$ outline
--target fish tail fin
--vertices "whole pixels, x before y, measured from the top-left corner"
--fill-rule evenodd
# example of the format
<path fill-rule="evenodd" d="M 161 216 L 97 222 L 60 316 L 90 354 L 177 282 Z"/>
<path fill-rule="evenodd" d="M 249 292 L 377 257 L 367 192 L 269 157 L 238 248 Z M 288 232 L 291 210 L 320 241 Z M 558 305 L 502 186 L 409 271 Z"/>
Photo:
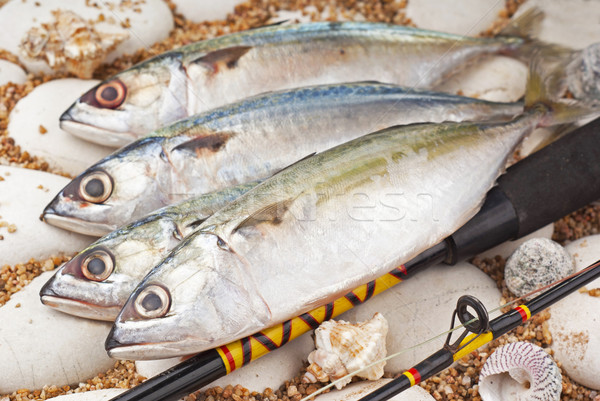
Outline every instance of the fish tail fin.
<path fill-rule="evenodd" d="M 530 63 L 532 59 L 532 55 L 539 49 L 555 49 L 559 47 L 558 45 L 545 43 L 537 38 L 544 16 L 544 12 L 536 7 L 532 7 L 520 15 L 509 22 L 498 34 L 499 37 L 503 37 L 510 41 L 511 45 L 503 52 L 506 54 L 517 59 L 526 64 Z"/>
<path fill-rule="evenodd" d="M 512 20 L 499 32 L 498 36 L 517 37 L 534 40 L 539 31 L 544 15 L 543 11 L 536 7 L 532 7 L 520 16 Z"/>
<path fill-rule="evenodd" d="M 566 69 L 574 51 L 558 46 L 549 45 L 542 48 L 537 49 L 531 60 L 528 77 L 524 103 L 526 111 L 540 110 L 544 114 L 538 126 L 551 126 L 571 123 L 579 119 L 599 113 L 600 107 L 594 107 L 581 101 L 561 98 L 566 88 Z"/>

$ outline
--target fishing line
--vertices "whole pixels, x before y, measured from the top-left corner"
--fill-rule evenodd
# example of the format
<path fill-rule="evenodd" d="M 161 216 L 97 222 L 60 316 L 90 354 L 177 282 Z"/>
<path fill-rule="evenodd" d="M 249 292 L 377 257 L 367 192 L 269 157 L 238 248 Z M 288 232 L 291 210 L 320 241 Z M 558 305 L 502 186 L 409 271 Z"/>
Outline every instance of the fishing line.
<path fill-rule="evenodd" d="M 299 401 L 306 401 L 317 395 L 318 395 L 331 388 L 337 384 L 350 378 L 361 372 L 370 368 L 378 364 L 399 356 L 428 344 L 442 337 L 447 336 L 457 330 L 464 328 L 472 323 L 473 323 L 479 320 L 476 317 L 466 322 L 426 340 L 425 341 L 387 356 L 371 363 L 334 381 L 318 390 L 304 397 Z M 598 263 L 594 263 L 587 267 L 562 279 L 561 279 L 535 290 L 495 308 L 487 313 L 492 314 L 517 303 L 520 303 L 531 296 L 537 294 L 579 275 L 583 274 L 588 271 L 598 267 Z"/>

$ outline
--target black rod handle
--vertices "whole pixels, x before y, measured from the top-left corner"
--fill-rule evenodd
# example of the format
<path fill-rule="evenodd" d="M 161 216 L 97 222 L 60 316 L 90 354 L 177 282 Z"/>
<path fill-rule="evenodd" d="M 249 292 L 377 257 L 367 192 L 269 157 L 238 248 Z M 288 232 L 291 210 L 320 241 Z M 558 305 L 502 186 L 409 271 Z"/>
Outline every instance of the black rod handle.
<path fill-rule="evenodd" d="M 477 215 L 446 240 L 451 251 L 445 263 L 453 264 L 468 257 L 473 256 L 505 241 L 520 238 L 600 198 L 600 118 L 590 123 L 578 128 L 557 141 L 513 165 L 498 180 L 498 184 L 488 193 L 485 203 Z"/>
<path fill-rule="evenodd" d="M 511 202 L 518 216 L 518 229 L 517 238 L 524 236 L 600 198 L 600 117 L 568 134 L 559 140 L 549 145 L 509 168 L 507 173 L 499 178 L 498 185 Z"/>

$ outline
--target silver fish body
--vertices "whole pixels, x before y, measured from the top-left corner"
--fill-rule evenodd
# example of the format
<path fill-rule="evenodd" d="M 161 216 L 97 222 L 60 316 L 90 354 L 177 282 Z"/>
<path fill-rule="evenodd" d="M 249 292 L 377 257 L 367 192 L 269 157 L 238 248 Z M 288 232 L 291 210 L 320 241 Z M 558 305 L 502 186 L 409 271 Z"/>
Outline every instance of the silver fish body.
<path fill-rule="evenodd" d="M 345 294 L 350 290 L 382 275 L 451 234 L 476 213 L 486 193 L 503 170 L 507 159 L 521 140 L 540 122 L 541 113 L 532 112 L 507 123 L 462 123 L 418 124 L 390 128 L 358 138 L 295 164 L 260 184 L 207 219 L 199 229 L 189 236 L 146 276 L 131 296 L 118 317 L 106 343 L 109 355 L 119 358 L 150 359 L 189 354 L 224 344 L 303 313 Z"/>
<path fill-rule="evenodd" d="M 487 102 L 470 98 L 425 91 L 412 91 L 393 85 L 374 83 L 349 84 L 316 86 L 260 95 L 177 122 L 129 145 L 98 162 L 68 184 L 44 210 L 43 220 L 58 226 L 91 235 L 102 235 L 127 222 L 132 221 L 156 209 L 192 196 L 267 177 L 288 165 L 310 154 L 324 150 L 372 131 L 393 125 L 427 121 L 438 122 L 500 118 L 509 119 L 522 111 L 522 105 Z"/>
<path fill-rule="evenodd" d="M 198 196 L 175 205 L 164 207 L 137 221 L 116 230 L 96 241 L 60 267 L 51 279 L 45 284 L 40 293 L 42 303 L 67 313 L 87 318 L 113 321 L 131 293 L 151 268 L 157 264 L 186 236 L 192 232 L 207 218 L 217 210 L 255 186 L 257 181 Z"/>
<path fill-rule="evenodd" d="M 263 92 L 320 84 L 372 80 L 419 88 L 431 88 L 460 66 L 484 54 L 497 53 L 520 55 L 526 53 L 527 41 L 519 37 L 474 38 L 387 24 L 362 22 L 324 22 L 266 27 L 228 35 L 188 45 L 145 61 L 105 81 L 82 96 L 61 117 L 61 128 L 85 139 L 110 146 L 121 146 L 173 121 Z M 535 18 L 524 18 L 522 29 L 526 34 L 528 26 Z"/>

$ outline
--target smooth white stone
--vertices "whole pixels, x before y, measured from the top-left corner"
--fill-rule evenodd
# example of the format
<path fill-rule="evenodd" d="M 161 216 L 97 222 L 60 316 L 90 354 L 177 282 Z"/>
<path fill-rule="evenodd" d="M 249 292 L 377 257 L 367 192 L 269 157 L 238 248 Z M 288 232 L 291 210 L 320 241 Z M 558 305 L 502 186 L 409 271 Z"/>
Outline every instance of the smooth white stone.
<path fill-rule="evenodd" d="M 176 6 L 175 12 L 179 13 L 185 16 L 185 18 L 193 22 L 198 22 L 214 20 L 221 20 L 226 18 L 228 14 L 234 11 L 235 6 L 244 2 L 243 0 L 231 0 L 209 1 L 187 0 L 173 0 L 173 2 Z"/>
<path fill-rule="evenodd" d="M 14 295 L 4 306 L 0 307 L 0 329 L 0 375 L 0 394 L 8 394 L 19 389 L 40 389 L 45 385 L 53 384 L 59 386 L 70 385 L 84 381 L 113 367 L 115 361 L 110 359 L 104 349 L 104 341 L 111 327 L 110 323 L 78 318 L 51 309 L 40 302 L 39 292 L 44 283 L 52 276 L 54 272 L 46 272 L 36 278 L 22 290 Z"/>
<path fill-rule="evenodd" d="M 125 389 L 110 388 L 112 389 L 105 389 L 99 390 L 89 391 L 78 393 L 63 395 L 53 398 L 53 400 L 58 401 L 108 401 L 126 391 Z"/>
<path fill-rule="evenodd" d="M 388 356 L 416 345 L 449 329 L 453 312 L 460 296 L 469 294 L 478 298 L 489 311 L 500 305 L 501 294 L 493 280 L 475 266 L 465 262 L 452 266 L 440 264 L 423 271 L 376 296 L 367 302 L 341 315 L 339 319 L 353 322 L 368 320 L 376 312 L 381 312 L 388 321 L 389 329 L 386 341 Z M 388 361 L 385 367 L 386 372 L 399 373 L 411 367 L 442 347 L 445 340 L 445 336 L 434 341 L 406 352 Z"/>
<path fill-rule="evenodd" d="M 11 34 L 0 35 L 0 48 L 5 49 L 18 56 L 23 65 L 31 72 L 51 72 L 46 62 L 28 59 L 20 50 L 19 45 L 22 39 L 31 28 L 55 20 L 50 11 L 60 9 L 72 11 L 84 19 L 96 21 L 101 13 L 105 16 L 105 22 L 95 23 L 95 29 L 100 32 L 107 33 L 128 33 L 128 38 L 121 42 L 114 51 L 108 54 L 105 61 L 110 62 L 121 55 L 132 52 L 144 47 L 149 47 L 158 41 L 165 39 L 174 26 L 173 18 L 170 10 L 165 2 L 161 0 L 144 0 L 140 2 L 130 2 L 131 6 L 122 6 L 119 1 L 88 2 L 84 0 L 71 0 L 67 3 L 63 0 L 45 0 L 41 1 L 27 0 L 11 0 L 0 9 L 0 25 Z M 128 20 L 130 27 L 126 29 L 120 25 Z M 135 12 L 139 8 L 142 12 Z"/>
<path fill-rule="evenodd" d="M 491 56 L 478 63 L 466 66 L 466 68 L 446 80 L 439 86 L 435 89 L 443 92 L 454 93 L 461 91 L 464 96 L 475 97 L 483 100 L 505 102 L 516 101 L 523 96 L 527 77 L 527 67 L 522 63 L 517 60 L 501 56 Z"/>
<path fill-rule="evenodd" d="M 551 317 L 548 322 L 553 341 L 551 347 L 554 351 L 554 359 L 562 364 L 563 368 L 570 378 L 586 386 L 596 390 L 600 390 L 600 340 L 600 314 L 600 297 L 593 297 L 587 294 L 576 291 L 550 308 Z M 580 239 L 566 246 L 575 261 L 577 271 L 581 270 L 598 260 L 600 256 L 598 252 L 600 248 L 600 234 Z M 600 289 L 600 279 L 596 279 L 584 287 L 588 290 Z"/>
<path fill-rule="evenodd" d="M 391 379 L 381 379 L 377 381 L 369 381 L 352 383 L 340 390 L 333 389 L 328 393 L 318 395 L 315 399 L 319 401 L 354 401 L 358 400 L 391 381 Z M 419 386 L 415 386 L 391 398 L 390 401 L 434 401 L 435 399 L 425 390 Z"/>
<path fill-rule="evenodd" d="M 4 166 L 0 166 L 0 175 L 3 179 L 0 183 L 0 220 L 16 226 L 16 231 L 12 233 L 7 233 L 7 227 L 0 229 L 0 233 L 4 238 L 0 243 L 0 265 L 13 265 L 27 262 L 31 258 L 42 259 L 63 254 L 71 254 L 79 251 L 92 242 L 95 238 L 78 234 L 55 227 L 40 221 L 39 217 L 44 208 L 63 187 L 69 182 L 68 178 L 35 170 Z"/>
<path fill-rule="evenodd" d="M 312 332 L 308 332 L 275 351 L 269 353 L 245 366 L 240 368 L 210 384 L 204 388 L 219 386 L 224 387 L 230 384 L 235 385 L 239 383 L 250 390 L 262 392 L 267 387 L 275 389 L 299 374 L 303 363 L 314 348 L 314 343 L 311 336 Z M 171 358 L 166 360 L 146 361 L 136 361 L 136 368 L 139 374 L 149 378 L 158 374 L 180 362 L 181 358 Z"/>
<path fill-rule="evenodd" d="M 17 103 L 11 113 L 8 128 L 9 135 L 15 139 L 16 143 L 31 154 L 43 158 L 52 167 L 72 175 L 78 175 L 89 166 L 114 151 L 114 149 L 98 145 L 78 138 L 60 129 L 59 124 L 59 117 L 79 96 L 99 82 L 95 80 L 82 80 L 70 78 L 50 81 L 39 86 Z M 40 134 L 40 124 L 48 131 L 44 134 Z"/>
<path fill-rule="evenodd" d="M 512 241 L 507 241 L 478 255 L 479 258 L 493 258 L 498 255 L 499 255 L 506 259 L 522 244 L 528 240 L 534 238 L 544 238 L 551 239 L 554 229 L 554 225 L 555 224 L 551 223 L 539 229 L 528 235 L 516 240 Z"/>
<path fill-rule="evenodd" d="M 409 1 L 406 10 L 406 14 L 419 28 L 428 29 L 457 34 L 471 36 L 476 36 L 481 32 L 485 30 L 498 18 L 498 14 L 505 6 L 504 2 L 495 0 L 464 0 L 450 1 L 428 0 L 420 0 L 418 1 Z"/>
<path fill-rule="evenodd" d="M 26 74 L 20 66 L 9 61 L 0 59 L 0 86 L 5 85 L 10 82 L 17 84 L 21 84 L 25 83 L 26 79 Z"/>
<path fill-rule="evenodd" d="M 551 43 L 555 43 L 574 48 L 579 49 L 583 48 L 593 43 L 600 41 L 600 23 L 598 17 L 600 14 L 600 2 L 596 1 L 582 0 L 528 0 L 517 12 L 515 16 L 519 16 L 524 12 L 532 7 L 536 7 L 540 9 L 544 12 L 544 18 L 541 23 L 539 33 L 536 34 L 536 38 Z"/>

